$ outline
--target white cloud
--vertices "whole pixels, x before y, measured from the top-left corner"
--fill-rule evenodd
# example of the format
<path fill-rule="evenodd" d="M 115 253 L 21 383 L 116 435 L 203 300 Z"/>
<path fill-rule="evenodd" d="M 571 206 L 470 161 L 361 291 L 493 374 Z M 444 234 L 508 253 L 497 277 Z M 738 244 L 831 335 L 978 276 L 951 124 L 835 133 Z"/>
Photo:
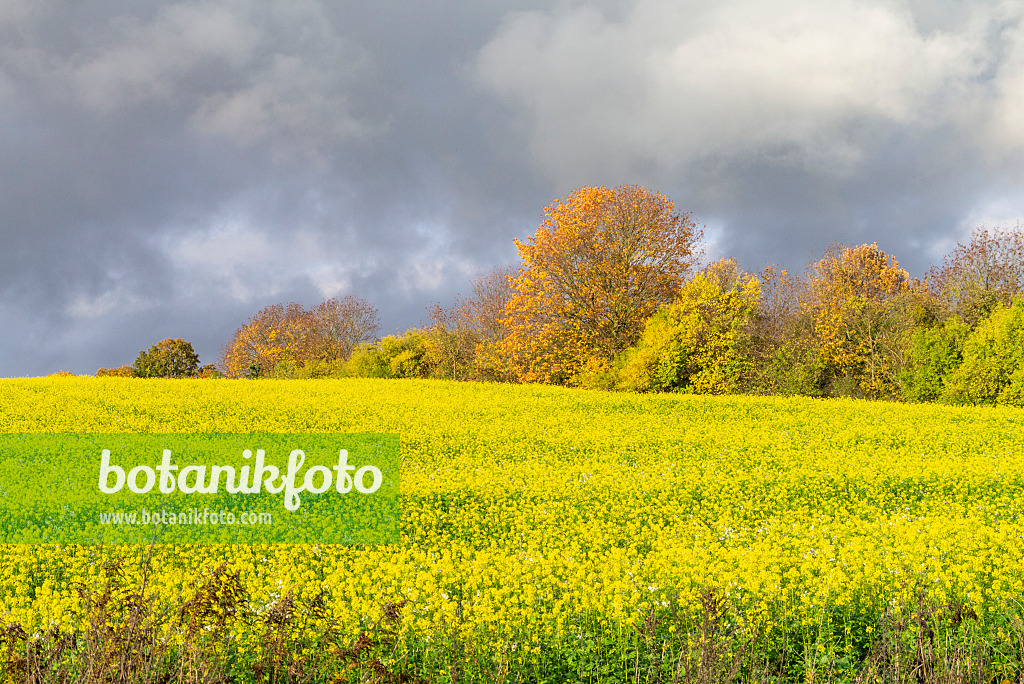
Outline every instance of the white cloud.
<path fill-rule="evenodd" d="M 208 295 L 225 296 L 237 302 L 248 302 L 258 295 L 271 296 L 287 287 L 296 258 L 302 258 L 289 236 L 271 234 L 237 222 L 229 222 L 212 228 L 181 233 L 167 232 L 159 240 L 158 246 L 178 273 L 184 290 L 206 290 Z"/>
<path fill-rule="evenodd" d="M 0 5 L 0 28 L 20 30 L 53 10 L 51 0 L 4 0 Z"/>
<path fill-rule="evenodd" d="M 319 263 L 305 269 L 305 271 L 322 296 L 324 300 L 337 296 L 343 296 L 352 292 L 353 279 L 349 270 L 336 264 L 326 263 Z"/>
<path fill-rule="evenodd" d="M 232 222 L 218 226 L 212 230 L 190 232 L 183 234 L 167 233 L 162 239 L 163 250 L 177 264 L 213 270 L 218 269 L 230 270 L 243 267 L 248 264 L 270 261 L 279 253 L 267 233 L 254 230 L 241 224 Z"/>
<path fill-rule="evenodd" d="M 1020 3 L 1005 3 L 1002 8 L 1002 30 L 999 37 L 1004 43 L 1006 55 L 994 80 L 995 97 L 992 134 L 995 144 L 1001 143 L 1008 147 L 1024 148 L 1024 6 Z"/>
<path fill-rule="evenodd" d="M 1024 215 L 1024 198 L 1019 197 L 1011 198 L 1004 196 L 981 203 L 969 212 L 960 223 L 959 234 L 966 241 L 974 230 L 979 228 L 996 229 L 1010 229 L 1021 226 Z"/>
<path fill-rule="evenodd" d="M 855 166 L 865 145 L 871 142 L 879 125 L 930 126 L 942 124 L 984 66 L 984 46 L 964 35 L 939 32 L 919 33 L 910 13 L 881 2 L 786 0 L 711 3 L 641 0 L 622 22 L 610 21 L 594 10 L 578 9 L 554 15 L 533 12 L 512 16 L 477 58 L 475 74 L 479 84 L 505 101 L 527 127 L 535 163 L 561 181 L 586 173 L 627 173 L 648 164 L 670 169 L 705 156 L 761 155 L 842 171 Z"/>
<path fill-rule="evenodd" d="M 65 313 L 74 319 L 83 320 L 94 320 L 110 314 L 125 315 L 140 311 L 153 304 L 151 300 L 140 296 L 130 288 L 119 283 L 98 294 L 91 294 L 80 292 L 74 294 L 64 307 Z"/>
<path fill-rule="evenodd" d="M 155 244 L 179 275 L 178 279 L 187 295 L 226 297 L 237 302 L 247 303 L 276 296 L 306 283 L 326 298 L 350 293 L 354 281 L 369 275 L 377 265 L 366 259 L 341 258 L 338 254 L 338 247 L 329 236 L 316 231 L 299 228 L 291 231 L 273 231 L 253 224 L 246 220 L 237 218 L 229 220 L 220 220 L 206 227 L 181 231 L 165 231 Z"/>

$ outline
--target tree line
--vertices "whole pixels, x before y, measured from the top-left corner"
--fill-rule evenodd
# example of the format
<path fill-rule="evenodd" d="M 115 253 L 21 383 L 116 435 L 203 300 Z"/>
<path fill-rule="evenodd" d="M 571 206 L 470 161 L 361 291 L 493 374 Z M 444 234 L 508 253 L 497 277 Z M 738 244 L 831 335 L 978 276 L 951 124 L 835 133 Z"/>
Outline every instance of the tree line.
<path fill-rule="evenodd" d="M 167 354 L 183 354 L 183 340 L 165 340 L 140 356 L 129 370 L 133 376 L 222 374 L 232 378 L 429 377 L 463 380 L 547 383 L 608 390 L 842 396 L 913 401 L 1024 404 L 1024 234 L 1019 223 L 1011 229 L 977 229 L 921 279 L 914 278 L 876 244 L 827 246 L 822 257 L 798 273 L 772 264 L 753 274 L 729 258 L 700 267 L 702 232 L 689 214 L 678 213 L 667 197 L 637 186 L 583 188 L 545 208 L 543 223 L 527 241 L 516 241 L 520 265 L 496 268 L 473 279 L 469 294 L 447 305 L 431 304 L 428 325 L 379 338 L 379 315 L 373 304 L 354 296 L 329 299 L 309 310 L 296 303 L 271 305 L 251 316 L 222 350 L 216 367 L 168 361 Z"/>

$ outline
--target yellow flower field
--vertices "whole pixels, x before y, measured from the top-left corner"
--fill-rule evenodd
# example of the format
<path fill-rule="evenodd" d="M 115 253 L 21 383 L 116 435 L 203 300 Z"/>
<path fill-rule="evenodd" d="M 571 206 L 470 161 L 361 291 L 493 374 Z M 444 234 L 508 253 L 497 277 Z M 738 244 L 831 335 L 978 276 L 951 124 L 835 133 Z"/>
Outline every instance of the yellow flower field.
<path fill-rule="evenodd" d="M 828 653 L 832 669 L 855 671 L 888 613 L 924 600 L 961 607 L 981 627 L 1013 644 L 1024 598 L 1024 409 L 964 408 L 779 397 L 647 396 L 541 387 L 406 380 L 140 380 L 117 378 L 0 379 L 0 432 L 398 432 L 402 440 L 402 543 L 376 547 L 280 546 L 0 547 L 0 623 L 20 623 L 28 633 L 80 620 L 78 586 L 100 586 L 107 559 L 125 558 L 124 570 L 137 580 L 146 565 L 149 590 L 169 604 L 187 594 L 225 560 L 238 571 L 254 611 L 265 610 L 293 587 L 300 598 L 327 590 L 329 614 L 352 639 L 380 617 L 384 605 L 405 600 L 397 667 L 437 675 L 453 658 L 475 663 L 480 676 L 497 662 L 511 680 L 615 679 L 643 669 L 626 661 L 652 652 L 651 640 L 699 650 L 697 631 L 678 639 L 709 601 L 720 601 L 734 642 L 760 635 L 766 653 L 793 652 L 800 660 L 789 669 L 813 670 L 819 652 Z M 240 653 L 261 647 L 240 628 L 231 637 Z M 613 663 L 605 674 L 588 668 L 599 659 Z M 1002 666 L 1018 673 L 1019 662 L 1008 656 Z"/>

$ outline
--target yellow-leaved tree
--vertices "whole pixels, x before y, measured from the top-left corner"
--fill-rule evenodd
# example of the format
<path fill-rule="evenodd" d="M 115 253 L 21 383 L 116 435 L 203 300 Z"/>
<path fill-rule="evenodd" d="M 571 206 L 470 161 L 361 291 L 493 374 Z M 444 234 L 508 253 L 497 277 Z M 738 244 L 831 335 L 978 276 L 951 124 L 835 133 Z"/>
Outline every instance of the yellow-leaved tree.
<path fill-rule="evenodd" d="M 875 244 L 854 246 L 830 246 L 821 260 L 812 266 L 809 272 L 803 308 L 812 317 L 814 334 L 819 345 L 818 358 L 827 379 L 845 378 L 856 385 L 868 396 L 879 397 L 892 392 L 897 374 L 902 370 L 902 357 L 907 329 L 912 322 L 909 309 L 914 283 L 895 258 L 888 255 Z"/>
<path fill-rule="evenodd" d="M 507 333 L 499 345 L 519 381 L 579 384 L 584 376 L 608 370 L 615 355 L 636 343 L 646 321 L 660 306 L 674 299 L 698 255 L 696 245 L 702 234 L 688 214 L 678 214 L 669 198 L 644 188 L 626 185 L 614 189 L 587 186 L 545 208 L 545 220 L 528 242 L 515 241 L 523 265 L 512 279 L 512 293 L 503 322 Z"/>
<path fill-rule="evenodd" d="M 306 312 L 300 304 L 291 303 L 286 306 L 281 304 L 268 306 L 251 316 L 245 325 L 237 330 L 231 340 L 221 351 L 220 366 L 225 375 L 232 378 L 250 377 L 254 378 L 268 375 L 279 363 L 295 360 L 304 344 L 306 329 L 304 322 Z"/>
<path fill-rule="evenodd" d="M 704 394 L 716 394 L 738 391 L 750 369 L 751 361 L 744 352 L 749 343 L 748 327 L 758 310 L 761 292 L 758 278 L 742 271 L 733 259 L 723 259 L 709 266 L 683 286 L 678 298 L 651 316 L 637 347 L 631 350 L 618 378 L 618 388 L 635 391 L 661 391 L 680 390 Z"/>

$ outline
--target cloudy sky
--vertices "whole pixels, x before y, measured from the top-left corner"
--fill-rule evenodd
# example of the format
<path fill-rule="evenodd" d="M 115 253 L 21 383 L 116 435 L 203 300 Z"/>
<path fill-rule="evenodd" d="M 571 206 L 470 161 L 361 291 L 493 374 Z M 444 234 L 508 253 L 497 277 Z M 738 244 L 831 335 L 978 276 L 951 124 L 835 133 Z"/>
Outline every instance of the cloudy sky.
<path fill-rule="evenodd" d="M 800 270 L 829 244 L 876 242 L 918 277 L 976 226 L 1013 225 L 1024 218 L 1024 1 L 940 0 L 513 0 L 198 2 L 0 0 L 0 377 L 45 374 L 63 369 L 82 374 L 133 361 L 139 351 L 166 337 L 186 337 L 208 363 L 246 318 L 268 304 L 296 301 L 310 307 L 333 295 L 356 294 L 380 308 L 384 335 L 426 322 L 426 306 L 467 291 L 473 274 L 517 259 L 513 238 L 525 239 L 540 225 L 543 207 L 582 186 L 640 184 L 663 193 L 705 227 L 707 257 L 734 256 L 750 271 L 772 261 Z"/>

